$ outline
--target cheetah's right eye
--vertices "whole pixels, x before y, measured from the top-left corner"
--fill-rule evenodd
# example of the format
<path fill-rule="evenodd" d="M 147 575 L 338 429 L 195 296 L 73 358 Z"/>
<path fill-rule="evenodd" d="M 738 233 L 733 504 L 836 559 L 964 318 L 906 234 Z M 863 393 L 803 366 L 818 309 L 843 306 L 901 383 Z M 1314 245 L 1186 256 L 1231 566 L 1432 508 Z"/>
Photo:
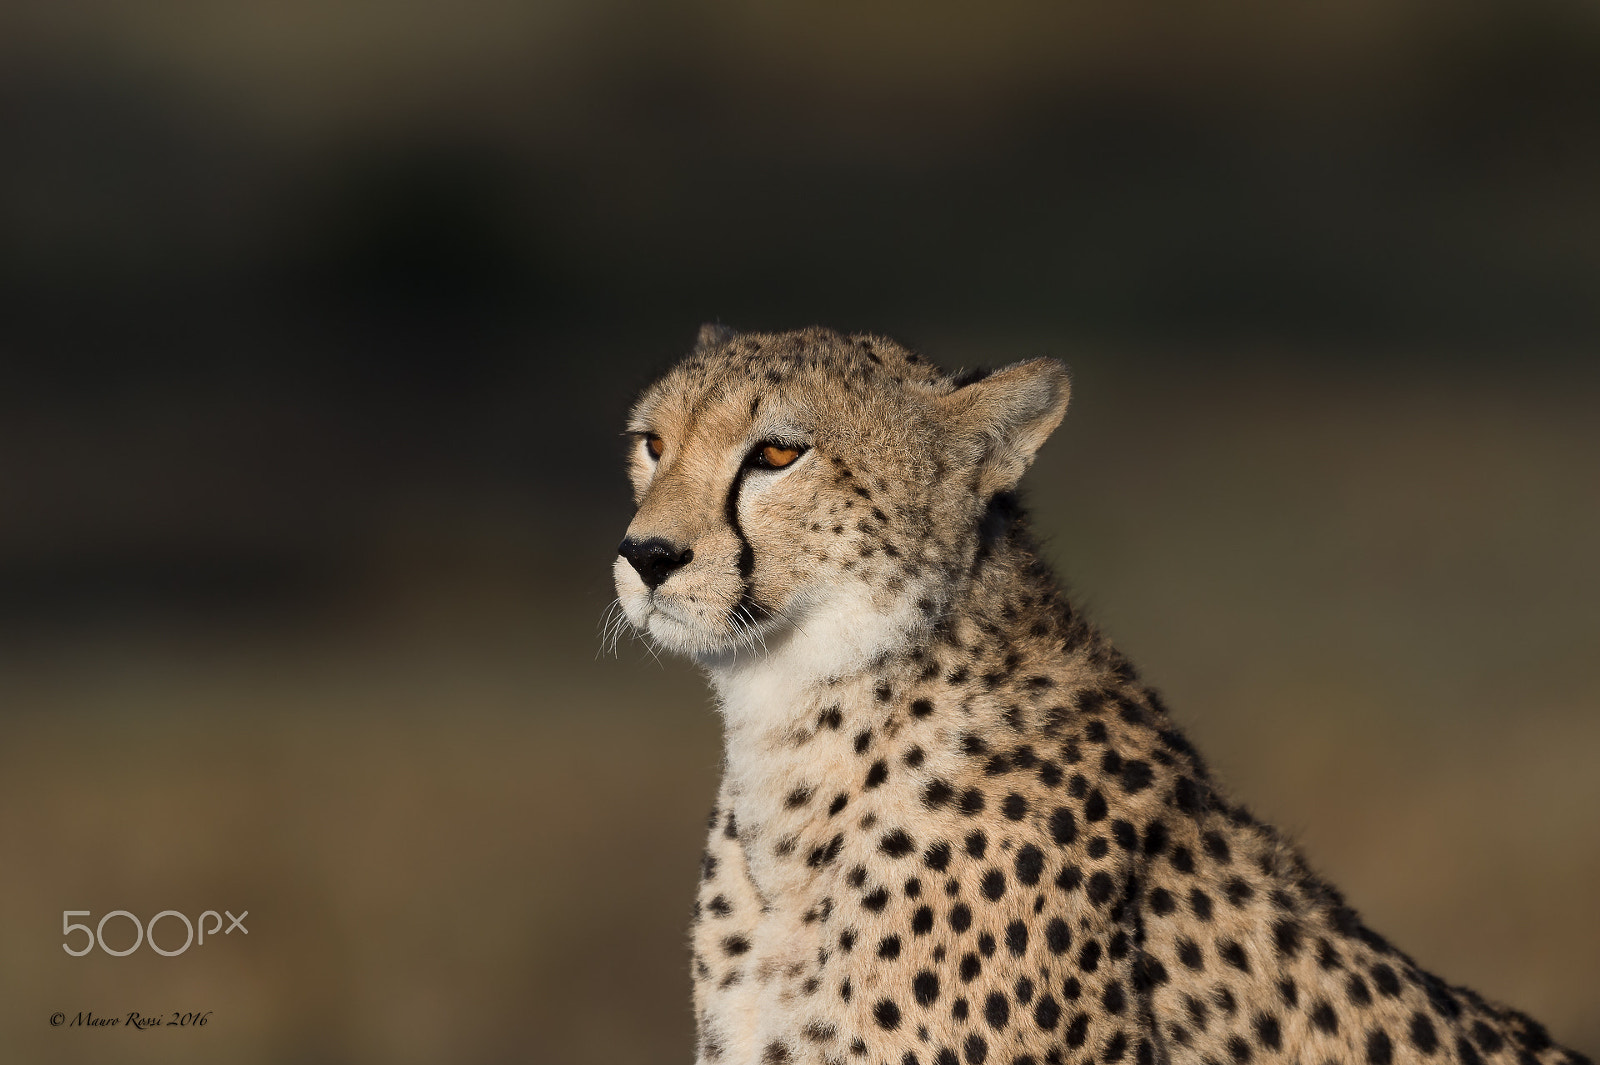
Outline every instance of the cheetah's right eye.
<path fill-rule="evenodd" d="M 656 434 L 650 433 L 645 435 L 645 440 L 647 452 L 653 460 L 658 460 L 664 452 L 665 448 L 665 443 L 662 437 Z"/>

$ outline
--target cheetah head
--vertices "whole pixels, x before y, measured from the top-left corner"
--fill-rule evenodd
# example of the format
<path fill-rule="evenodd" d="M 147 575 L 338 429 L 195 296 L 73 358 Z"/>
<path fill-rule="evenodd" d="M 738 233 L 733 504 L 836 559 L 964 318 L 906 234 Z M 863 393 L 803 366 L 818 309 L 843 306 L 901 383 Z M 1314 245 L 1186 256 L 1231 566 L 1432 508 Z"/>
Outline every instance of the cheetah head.
<path fill-rule="evenodd" d="M 1048 358 L 1020 363 L 991 374 L 948 375 L 887 339 L 812 329 L 782 334 L 736 334 L 724 327 L 706 326 L 693 352 L 647 390 L 631 412 L 628 466 L 637 509 L 613 567 L 619 600 L 629 622 L 659 645 L 712 667 L 787 652 L 809 655 L 818 671 L 835 675 L 857 657 L 877 655 L 922 626 L 936 623 L 977 550 L 983 518 L 995 496 L 1013 489 L 1035 452 L 1064 416 L 1069 390 L 1065 369 Z"/>

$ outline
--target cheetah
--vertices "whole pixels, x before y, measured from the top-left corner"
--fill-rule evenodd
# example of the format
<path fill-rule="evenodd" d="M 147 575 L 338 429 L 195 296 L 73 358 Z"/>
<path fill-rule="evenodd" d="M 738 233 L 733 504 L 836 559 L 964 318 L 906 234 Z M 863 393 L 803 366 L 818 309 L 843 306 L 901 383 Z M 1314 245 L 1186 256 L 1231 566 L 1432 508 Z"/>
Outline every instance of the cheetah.
<path fill-rule="evenodd" d="M 643 394 L 631 414 L 629 468 L 637 507 L 613 569 L 625 618 L 656 646 L 691 657 L 708 676 L 724 720 L 725 761 L 694 908 L 692 958 L 698 1065 L 1015 1065 L 1296 1062 L 1305 1065 L 1574 1065 L 1587 1059 L 1554 1043 L 1539 1022 L 1426 972 L 1366 924 L 1280 834 L 1226 795 L 1152 688 L 1064 596 L 1031 540 L 1014 490 L 1036 451 L 1064 417 L 1070 390 L 1065 368 L 1049 358 L 952 376 L 886 338 L 821 330 L 751 335 L 707 325 L 692 352 Z"/>

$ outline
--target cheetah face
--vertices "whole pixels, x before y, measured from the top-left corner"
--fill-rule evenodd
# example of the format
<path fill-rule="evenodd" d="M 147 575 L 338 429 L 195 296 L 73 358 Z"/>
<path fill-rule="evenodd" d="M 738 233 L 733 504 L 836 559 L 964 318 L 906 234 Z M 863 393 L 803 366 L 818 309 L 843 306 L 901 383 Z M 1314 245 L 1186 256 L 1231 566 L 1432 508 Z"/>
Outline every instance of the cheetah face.
<path fill-rule="evenodd" d="M 967 387 L 888 341 L 810 330 L 774 336 L 714 334 L 644 394 L 630 416 L 628 467 L 638 508 L 613 568 L 619 599 L 631 625 L 661 646 L 713 665 L 768 656 L 799 643 L 827 646 L 829 657 L 880 652 L 884 642 L 938 620 L 954 578 L 975 551 L 978 525 L 989 498 L 1012 485 L 1033 452 L 1001 469 L 1014 447 L 981 398 L 1006 392 L 1003 373 Z M 1055 425 L 1065 404 L 1065 377 L 1056 364 L 1049 362 L 1044 385 L 1033 389 L 1035 404 L 1053 403 Z"/>

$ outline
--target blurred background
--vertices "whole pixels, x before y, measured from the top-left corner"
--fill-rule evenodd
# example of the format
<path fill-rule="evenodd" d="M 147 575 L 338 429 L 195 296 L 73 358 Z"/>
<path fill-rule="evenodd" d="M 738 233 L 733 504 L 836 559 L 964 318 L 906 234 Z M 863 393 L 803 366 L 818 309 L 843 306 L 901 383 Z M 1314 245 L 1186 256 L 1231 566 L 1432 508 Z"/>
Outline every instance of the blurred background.
<path fill-rule="evenodd" d="M 1143 668 L 1237 794 L 1296 836 L 1370 922 L 1435 971 L 1537 1014 L 1562 1041 L 1600 1053 L 1600 419 L 1600 9 L 1558 0 L 1133 5 L 1024 3 L 459 0 L 85 3 L 0 5 L 0 1045 L 15 1062 L 663 1063 L 688 1061 L 692 1027 L 685 925 L 720 754 L 718 720 L 694 670 L 634 644 L 598 657 L 612 553 L 630 514 L 617 435 L 630 398 L 711 319 L 763 330 L 815 323 L 892 335 L 949 367 L 1055 354 L 1075 370 L 1074 409 L 1029 478 L 1039 532 L 1080 599 Z M 248 927 L 179 956 L 66 957 L 57 921 L 65 911 L 249 910 Z M 54 1012 L 214 1011 L 203 1030 L 50 1029 Z"/>

